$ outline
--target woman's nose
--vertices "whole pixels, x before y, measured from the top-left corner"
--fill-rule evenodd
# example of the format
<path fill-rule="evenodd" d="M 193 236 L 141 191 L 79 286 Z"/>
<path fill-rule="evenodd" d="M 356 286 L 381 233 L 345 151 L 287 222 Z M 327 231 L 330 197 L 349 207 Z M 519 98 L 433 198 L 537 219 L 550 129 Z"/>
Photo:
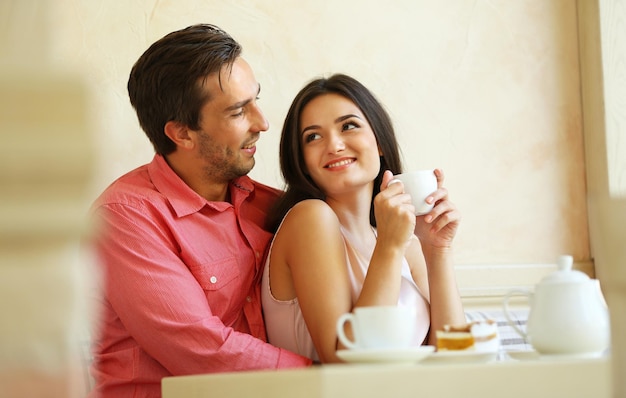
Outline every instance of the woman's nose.
<path fill-rule="evenodd" d="M 328 149 L 330 153 L 336 153 L 345 150 L 345 143 L 341 137 L 342 136 L 340 136 L 336 134 L 331 134 L 329 138 Z"/>

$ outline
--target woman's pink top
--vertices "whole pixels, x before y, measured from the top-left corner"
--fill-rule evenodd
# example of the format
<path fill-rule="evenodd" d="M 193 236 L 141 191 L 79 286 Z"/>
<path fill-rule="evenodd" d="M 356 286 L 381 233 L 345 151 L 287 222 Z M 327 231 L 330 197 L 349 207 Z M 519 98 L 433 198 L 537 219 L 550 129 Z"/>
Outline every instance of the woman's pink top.
<path fill-rule="evenodd" d="M 305 323 L 297 298 L 286 301 L 280 301 L 273 297 L 271 293 L 269 277 L 270 267 L 269 260 L 273 244 L 272 240 L 264 269 L 261 288 L 261 294 L 268 341 L 272 344 L 310 358 L 315 361 L 320 361 Z M 398 306 L 414 306 L 417 314 L 417 327 L 413 345 L 418 346 L 422 344 L 426 337 L 430 326 L 430 308 L 428 300 L 423 296 L 412 278 L 407 260 L 403 258 L 402 269 L 402 278 Z M 360 294 L 368 268 L 370 260 L 353 248 L 346 236 L 345 232 L 342 227 L 341 231 L 344 242 L 351 285 L 352 302 L 355 303 Z"/>

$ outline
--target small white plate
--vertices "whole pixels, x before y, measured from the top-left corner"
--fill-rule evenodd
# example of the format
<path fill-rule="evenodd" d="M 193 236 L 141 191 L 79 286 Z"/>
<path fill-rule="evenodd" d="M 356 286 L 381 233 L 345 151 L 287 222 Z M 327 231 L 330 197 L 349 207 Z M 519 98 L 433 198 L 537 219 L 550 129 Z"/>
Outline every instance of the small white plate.
<path fill-rule="evenodd" d="M 424 364 L 433 364 L 466 363 L 482 363 L 492 361 L 497 358 L 497 352 L 466 351 L 452 351 L 439 351 L 434 353 L 423 361 Z"/>
<path fill-rule="evenodd" d="M 433 353 L 435 348 L 434 346 L 421 346 L 402 349 L 359 349 L 341 350 L 337 351 L 337 356 L 344 361 L 351 363 L 379 363 L 383 362 L 392 363 L 415 363 L 427 357 Z"/>

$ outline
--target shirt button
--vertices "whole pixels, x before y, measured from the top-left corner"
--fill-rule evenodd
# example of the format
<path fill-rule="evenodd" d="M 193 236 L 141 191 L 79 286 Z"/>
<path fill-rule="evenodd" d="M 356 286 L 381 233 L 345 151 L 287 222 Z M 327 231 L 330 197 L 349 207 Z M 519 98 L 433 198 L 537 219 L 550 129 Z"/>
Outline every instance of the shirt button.
<path fill-rule="evenodd" d="M 210 282 L 214 284 L 218 281 L 217 280 L 216 276 L 211 276 L 210 278 Z"/>
<path fill-rule="evenodd" d="M 255 251 L 255 255 L 257 259 L 260 258 L 260 252 L 259 251 Z"/>
<path fill-rule="evenodd" d="M 250 296 L 247 296 L 246 299 L 247 302 L 251 302 L 252 300 Z"/>

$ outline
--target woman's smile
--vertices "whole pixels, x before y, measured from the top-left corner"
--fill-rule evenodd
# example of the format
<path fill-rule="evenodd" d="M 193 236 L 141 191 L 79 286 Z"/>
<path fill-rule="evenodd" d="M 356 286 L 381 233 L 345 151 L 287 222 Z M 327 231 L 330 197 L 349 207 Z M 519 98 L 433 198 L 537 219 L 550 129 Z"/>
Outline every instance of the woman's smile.
<path fill-rule="evenodd" d="M 354 158 L 347 158 L 349 159 L 345 159 L 333 160 L 332 162 L 325 165 L 324 168 L 329 169 L 336 169 L 340 168 L 342 169 L 346 168 L 342 166 L 347 166 L 355 162 L 357 160 Z"/>

